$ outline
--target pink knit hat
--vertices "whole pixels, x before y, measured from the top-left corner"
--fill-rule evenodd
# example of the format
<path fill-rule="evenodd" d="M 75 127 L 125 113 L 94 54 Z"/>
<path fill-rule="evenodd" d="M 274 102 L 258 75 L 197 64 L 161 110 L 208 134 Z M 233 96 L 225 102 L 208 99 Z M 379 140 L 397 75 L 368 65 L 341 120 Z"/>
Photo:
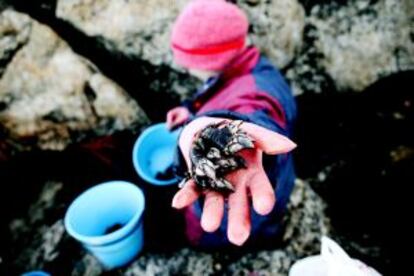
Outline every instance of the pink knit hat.
<path fill-rule="evenodd" d="M 236 5 L 220 0 L 193 0 L 182 12 L 177 19 L 173 27 L 171 39 L 171 45 L 176 63 L 187 68 L 208 70 L 215 71 L 222 71 L 225 67 L 244 47 L 248 29 L 248 21 L 245 15 Z"/>

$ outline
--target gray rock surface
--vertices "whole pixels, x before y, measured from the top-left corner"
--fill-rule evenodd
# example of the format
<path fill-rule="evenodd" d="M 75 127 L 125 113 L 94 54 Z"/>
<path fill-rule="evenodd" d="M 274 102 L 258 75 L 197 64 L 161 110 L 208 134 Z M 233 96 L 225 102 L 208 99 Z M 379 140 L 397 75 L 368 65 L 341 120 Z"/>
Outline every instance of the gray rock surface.
<path fill-rule="evenodd" d="M 194 275 L 210 275 L 222 273 L 226 275 L 274 275 L 278 276 L 287 275 L 290 266 L 298 259 L 308 255 L 317 254 L 320 249 L 320 236 L 331 234 L 331 229 L 329 221 L 325 214 L 325 204 L 306 182 L 297 180 L 289 205 L 287 214 L 285 218 L 286 231 L 283 240 L 284 247 L 271 250 L 262 250 L 248 253 L 239 258 L 233 260 L 225 253 L 217 252 L 213 254 L 185 249 L 183 249 L 173 255 L 145 254 L 138 258 L 130 267 L 126 268 L 125 275 L 169 275 L 173 274 Z"/>
<path fill-rule="evenodd" d="M 303 45 L 303 31 L 305 24 L 305 14 L 302 5 L 296 0 L 274 0 L 270 1 L 246 0 L 238 1 L 239 6 L 247 13 L 250 24 L 250 38 L 253 44 L 257 46 L 272 62 L 280 68 L 285 68 L 296 56 Z"/>
<path fill-rule="evenodd" d="M 96 37 L 109 49 L 122 54 L 133 57 L 137 57 L 151 62 L 156 65 L 172 62 L 170 51 L 169 37 L 172 23 L 180 11 L 189 0 L 167 1 L 163 0 L 143 1 L 138 0 L 126 1 L 94 0 L 90 1 L 86 0 L 64 0 L 58 2 L 56 12 L 57 17 L 68 21 L 76 27 L 84 32 L 89 36 Z"/>
<path fill-rule="evenodd" d="M 48 149 L 61 150 L 69 144 L 86 136 L 109 134 L 117 130 L 132 128 L 148 122 L 147 117 L 134 100 L 112 81 L 100 73 L 98 69 L 86 59 L 74 53 L 68 45 L 53 32 L 50 28 L 35 21 L 26 15 L 6 9 L 0 16 L 0 122 L 9 139 L 23 147 L 38 147 L 42 149 Z"/>
<path fill-rule="evenodd" d="M 287 72 L 288 78 L 292 81 L 296 95 L 308 91 L 321 92 L 329 79 L 333 81 L 335 88 L 340 91 L 345 90 L 361 91 L 382 77 L 393 73 L 414 68 L 414 43 L 413 39 L 414 25 L 414 13 L 413 2 L 409 0 L 379 0 L 374 2 L 367 0 L 353 0 L 342 6 L 334 2 L 327 4 L 315 5 L 306 19 L 305 44 L 302 53 L 298 55 L 293 65 Z"/>
<path fill-rule="evenodd" d="M 377 80 L 381 77 L 395 72 L 414 68 L 414 42 L 412 38 L 414 13 L 411 1 L 380 0 L 373 4 L 368 1 L 359 1 L 340 8 L 329 16 L 324 16 L 324 11 L 319 8 L 313 9 L 309 22 L 318 28 L 318 38 L 316 46 L 324 56 L 322 63 L 327 72 L 334 80 L 337 87 L 342 90 L 349 89 L 360 91 Z"/>
<path fill-rule="evenodd" d="M 188 77 L 187 85 L 183 85 L 179 80 L 178 72 L 182 72 L 184 70 L 175 66 L 172 61 L 172 57 L 169 40 L 172 24 L 179 12 L 189 0 L 166 1 L 162 0 L 144 1 L 137 0 L 127 1 L 115 1 L 105 0 L 101 1 L 69 0 L 57 1 L 56 14 L 57 17 L 69 22 L 88 36 L 96 38 L 97 42 L 105 47 L 116 55 L 122 55 L 132 59 L 138 59 L 146 61 L 153 65 L 158 66 L 164 65 L 172 69 L 167 75 L 163 74 L 165 79 L 159 81 L 170 83 L 169 91 L 178 95 L 182 98 L 186 97 L 194 90 L 195 86 L 190 84 L 195 83 L 195 79 Z M 157 82 L 150 85 L 155 87 L 160 86 Z"/>
<path fill-rule="evenodd" d="M 31 29 L 31 22 L 29 17 L 25 16 L 19 16 L 21 17 L 13 16 L 10 12 L 5 12 L 0 18 L 0 76 L 2 75 L 7 64 L 18 50 L 23 45 L 28 41 Z"/>
<path fill-rule="evenodd" d="M 56 16 L 69 22 L 89 36 L 96 37 L 98 41 L 114 52 L 128 56 L 145 60 L 155 65 L 164 64 L 172 68 L 171 74 L 174 74 L 174 70 L 181 70 L 173 64 L 169 40 L 172 24 L 181 10 L 189 0 L 168 1 L 162 0 L 145 1 L 135 0 L 126 2 L 122 1 L 112 1 L 58 0 Z M 284 67 L 292 60 L 302 43 L 302 34 L 304 23 L 304 12 L 302 6 L 295 0 L 278 0 L 276 1 L 258 1 L 252 5 L 251 1 L 241 1 L 240 6 L 246 11 L 251 23 L 251 40 L 280 67 Z M 174 89 L 176 93 L 184 95 L 190 91 L 178 91 Z"/>
<path fill-rule="evenodd" d="M 246 12 L 250 21 L 250 37 L 252 42 L 279 67 L 283 69 L 287 66 L 287 75 L 292 84 L 295 94 L 306 92 L 320 92 L 326 90 L 334 82 L 333 89 L 361 91 L 381 77 L 396 72 L 414 68 L 414 45 L 412 39 L 413 26 L 412 1 L 379 0 L 372 3 L 368 0 L 359 0 L 347 1 L 346 5 L 341 6 L 334 2 L 323 3 L 314 5 L 309 14 L 305 16 L 303 7 L 296 1 L 285 0 L 257 1 L 241 0 L 237 2 Z M 68 21 L 89 36 L 94 36 L 108 48 L 115 52 L 140 58 L 156 65 L 165 64 L 173 69 L 170 74 L 179 69 L 174 66 L 169 48 L 169 35 L 173 21 L 188 0 L 170 1 L 153 1 L 149 3 L 136 0 L 127 2 L 109 1 L 59 0 L 56 13 L 58 17 Z M 174 91 L 184 97 L 192 90 L 180 86 L 179 92 Z"/>
<path fill-rule="evenodd" d="M 9 228 L 12 240 L 15 246 L 15 250 L 18 251 L 27 246 L 27 254 L 18 254 L 15 262 L 18 266 L 22 266 L 29 270 L 33 270 L 38 269 L 39 264 L 54 261 L 59 254 L 58 250 L 60 243 L 64 237 L 65 231 L 62 221 L 60 219 L 51 225 L 46 224 L 47 217 L 51 210 L 58 208 L 56 198 L 57 194 L 63 190 L 63 183 L 54 181 L 46 182 L 36 201 L 30 207 L 28 211 L 28 216 L 16 218 L 10 222 Z"/>
<path fill-rule="evenodd" d="M 128 267 L 115 271 L 113 275 L 211 275 L 219 273 L 224 273 L 234 275 L 250 275 L 254 273 L 258 275 L 286 275 L 292 263 L 299 258 L 319 252 L 319 240 L 322 235 L 327 235 L 331 233 L 330 223 L 325 214 L 325 204 L 306 182 L 297 179 L 296 185 L 290 200 L 288 212 L 285 218 L 286 231 L 283 238 L 285 247 L 251 252 L 237 258 L 231 257 L 227 253 L 221 252 L 209 253 L 186 248 L 180 249 L 173 253 L 158 254 L 145 252 L 141 255 Z M 58 198 L 59 194 L 66 193 L 63 183 L 50 181 L 46 183 L 37 200 L 32 204 L 27 215 L 13 220 L 10 225 L 10 231 L 16 246 L 16 264 L 21 268 L 26 270 L 57 266 L 72 271 L 71 275 L 98 275 L 102 274 L 102 268 L 95 258 L 79 247 L 74 247 L 75 241 L 69 237 L 64 231 L 62 220 L 50 221 L 50 215 L 57 212 L 63 214 L 64 209 Z"/>

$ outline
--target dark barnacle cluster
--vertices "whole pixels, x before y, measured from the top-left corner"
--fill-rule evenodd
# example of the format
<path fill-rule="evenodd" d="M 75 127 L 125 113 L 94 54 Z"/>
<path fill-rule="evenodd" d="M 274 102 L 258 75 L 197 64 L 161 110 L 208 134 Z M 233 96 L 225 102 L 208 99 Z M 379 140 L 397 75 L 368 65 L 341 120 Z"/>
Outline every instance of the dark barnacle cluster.
<path fill-rule="evenodd" d="M 206 127 L 197 134 L 192 146 L 190 154 L 192 165 L 190 175 L 195 181 L 199 188 L 215 190 L 221 192 L 230 192 L 234 191 L 233 185 L 224 178 L 228 173 L 241 168 L 246 168 L 246 163 L 244 159 L 237 154 L 240 150 L 248 148 L 254 148 L 253 140 L 240 128 L 242 121 L 223 121 L 216 124 L 211 124 Z"/>

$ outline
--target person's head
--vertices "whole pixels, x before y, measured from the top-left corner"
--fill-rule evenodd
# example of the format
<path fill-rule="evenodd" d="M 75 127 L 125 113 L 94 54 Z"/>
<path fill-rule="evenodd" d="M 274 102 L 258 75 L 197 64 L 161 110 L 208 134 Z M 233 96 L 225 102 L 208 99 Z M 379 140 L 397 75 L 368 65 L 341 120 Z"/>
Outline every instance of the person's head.
<path fill-rule="evenodd" d="M 206 79 L 223 71 L 226 67 L 245 47 L 247 38 L 248 26 L 248 21 L 246 15 L 235 5 L 222 0 L 194 0 L 187 5 L 177 19 L 173 27 L 171 38 L 171 45 L 174 57 L 174 61 L 178 64 L 189 70 L 189 73 L 201 79 Z"/>

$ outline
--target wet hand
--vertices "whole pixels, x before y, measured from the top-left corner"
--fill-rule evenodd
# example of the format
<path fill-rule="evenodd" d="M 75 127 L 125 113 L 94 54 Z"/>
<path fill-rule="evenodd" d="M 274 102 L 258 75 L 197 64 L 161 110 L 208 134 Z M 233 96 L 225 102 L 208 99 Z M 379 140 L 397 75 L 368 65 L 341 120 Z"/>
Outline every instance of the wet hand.
<path fill-rule="evenodd" d="M 228 215 L 227 236 L 231 243 L 238 245 L 242 245 L 249 237 L 251 228 L 249 196 L 251 197 L 254 210 L 261 215 L 268 215 L 272 210 L 276 201 L 274 190 L 266 174 L 262 165 L 262 156 L 264 151 L 267 154 L 280 154 L 289 152 L 297 146 L 286 137 L 254 124 L 245 122 L 240 126 L 251 138 L 255 140 L 255 149 L 249 149 L 243 150 L 239 153 L 246 161 L 247 165 L 247 169 L 241 169 L 230 173 L 225 177 L 234 185 L 235 191 L 226 197 L 215 191 L 202 191 L 198 189 L 193 179 L 187 181 L 182 189 L 176 193 L 172 203 L 173 207 L 180 209 L 188 206 L 195 202 L 201 195 L 205 197 L 203 210 L 201 220 L 201 226 L 207 232 L 214 232 L 219 228 L 224 214 L 224 208 L 225 200 L 228 199 Z M 191 167 L 189 155 L 193 140 L 196 133 L 205 127 L 210 124 L 219 122 L 226 119 L 220 118 L 201 117 L 193 121 L 185 127 L 180 137 L 179 145 L 189 168 Z"/>

